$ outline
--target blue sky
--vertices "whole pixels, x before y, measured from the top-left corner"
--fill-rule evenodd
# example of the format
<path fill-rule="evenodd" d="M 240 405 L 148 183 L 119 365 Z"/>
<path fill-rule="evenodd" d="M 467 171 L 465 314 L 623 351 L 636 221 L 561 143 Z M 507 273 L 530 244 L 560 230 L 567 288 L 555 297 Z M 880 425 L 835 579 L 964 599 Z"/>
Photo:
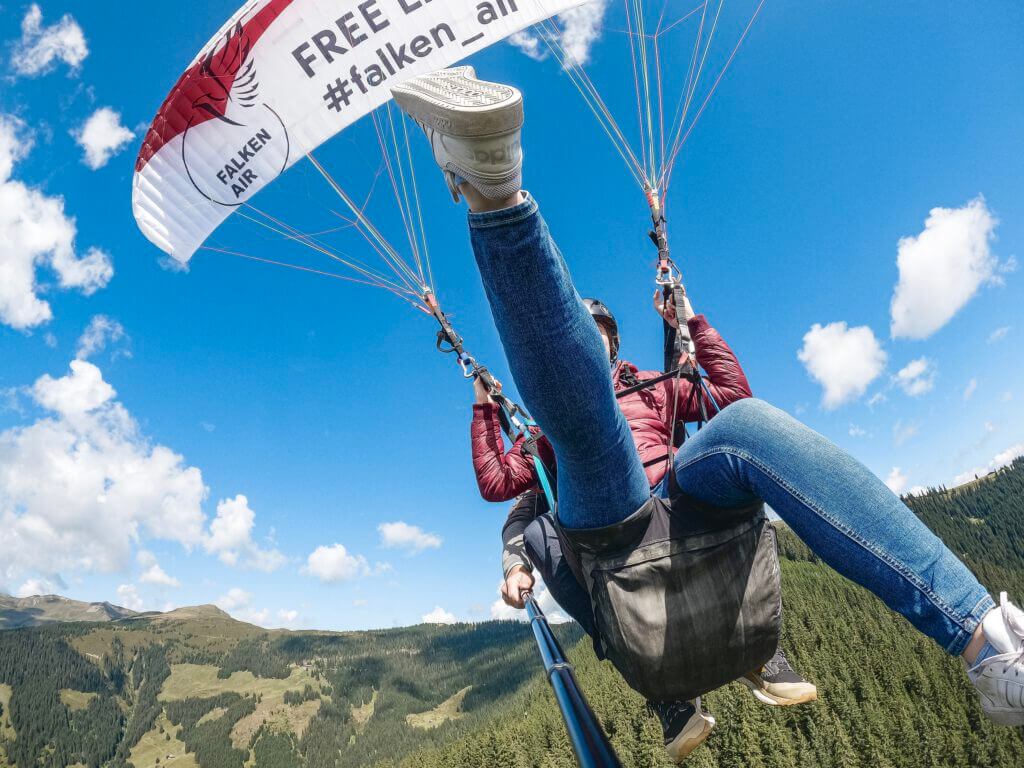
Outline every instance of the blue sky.
<path fill-rule="evenodd" d="M 72 597 L 155 608 L 217 601 L 238 616 L 273 626 L 349 629 L 415 623 L 436 609 L 464 621 L 489 618 L 496 597 L 503 507 L 479 500 L 469 460 L 470 389 L 450 359 L 434 352 L 432 323 L 383 292 L 201 252 L 187 273 L 168 269 L 132 220 L 129 189 L 140 136 L 178 75 L 238 4 L 233 0 L 191 4 L 187 14 L 168 4 L 43 2 L 38 6 L 4 0 L 0 6 L 0 200 L 0 352 L 0 588 L 14 593 L 52 589 Z M 1024 238 L 1024 49 L 1024 11 L 1015 3 L 833 3 L 819 7 L 770 0 L 683 151 L 671 202 L 672 243 L 693 300 L 739 354 L 756 394 L 801 417 L 902 490 L 953 482 L 1024 451 L 1024 319 L 1018 260 Z M 650 307 L 652 268 L 644 199 L 553 59 L 538 61 L 503 43 L 472 59 L 484 77 L 516 83 L 527 95 L 526 185 L 539 200 L 584 295 L 600 295 L 619 316 L 625 356 L 646 368 L 659 366 L 659 325 Z M 441 179 L 417 158 L 438 292 L 474 353 L 511 384 L 472 262 L 462 212 L 449 203 Z M 607 9 L 587 67 L 629 130 L 632 86 L 619 5 Z M 277 216 L 313 228 L 335 200 L 302 163 L 259 198 Z M 321 159 L 358 189 L 367 176 L 365 135 L 358 128 L 323 149 Z M 242 250 L 306 259 L 238 222 L 229 222 L 214 239 Z M 712 64 L 727 54 L 755 3 L 739 0 L 727 7 Z M 370 212 L 390 237 L 399 236 L 386 196 L 376 195 Z M 50 66 L 32 68 L 21 55 L 42 40 L 54 42 Z M 105 346 L 83 350 L 81 337 L 90 324 Z M 679 94 L 680 73 L 665 75 L 665 92 Z"/>

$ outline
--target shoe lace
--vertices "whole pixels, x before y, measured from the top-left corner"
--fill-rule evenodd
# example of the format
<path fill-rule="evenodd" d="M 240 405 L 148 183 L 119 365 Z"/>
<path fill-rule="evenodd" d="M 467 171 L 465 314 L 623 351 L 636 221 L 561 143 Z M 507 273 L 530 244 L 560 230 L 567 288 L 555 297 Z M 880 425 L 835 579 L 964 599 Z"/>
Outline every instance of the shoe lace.
<path fill-rule="evenodd" d="M 773 677 L 779 675 L 782 671 L 787 670 L 791 671 L 792 669 L 783 651 L 779 649 L 773 658 L 764 664 L 761 671 L 763 676 Z"/>
<path fill-rule="evenodd" d="M 663 702 L 650 702 L 649 705 L 662 722 L 663 728 L 666 732 L 670 731 L 680 716 L 684 716 L 687 721 L 696 711 L 700 711 L 701 706 L 699 697 L 693 701 L 686 701 L 682 700 Z"/>

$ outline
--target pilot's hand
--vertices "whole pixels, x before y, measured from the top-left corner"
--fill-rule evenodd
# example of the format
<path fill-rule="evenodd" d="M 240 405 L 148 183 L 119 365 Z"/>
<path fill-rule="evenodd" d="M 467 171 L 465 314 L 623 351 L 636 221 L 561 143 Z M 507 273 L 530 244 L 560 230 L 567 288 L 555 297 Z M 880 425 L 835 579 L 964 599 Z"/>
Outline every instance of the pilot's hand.
<path fill-rule="evenodd" d="M 474 391 L 477 404 L 484 404 L 490 402 L 494 402 L 487 388 L 480 377 L 476 376 L 474 379 Z M 495 382 L 498 386 L 498 391 L 501 392 L 501 383 L 495 379 Z"/>
<path fill-rule="evenodd" d="M 518 609 L 523 609 L 525 605 L 525 593 L 530 592 L 535 584 L 535 580 L 532 574 L 522 565 L 516 565 L 509 573 L 501 587 L 500 593 L 505 604 Z"/>
<path fill-rule="evenodd" d="M 673 328 L 678 328 L 678 320 L 676 314 L 674 296 L 670 294 L 668 300 L 665 301 L 661 290 L 656 290 L 653 298 L 655 311 Z M 683 301 L 684 301 L 683 312 L 684 319 L 688 320 L 694 317 L 695 313 L 688 297 L 684 292 Z"/>

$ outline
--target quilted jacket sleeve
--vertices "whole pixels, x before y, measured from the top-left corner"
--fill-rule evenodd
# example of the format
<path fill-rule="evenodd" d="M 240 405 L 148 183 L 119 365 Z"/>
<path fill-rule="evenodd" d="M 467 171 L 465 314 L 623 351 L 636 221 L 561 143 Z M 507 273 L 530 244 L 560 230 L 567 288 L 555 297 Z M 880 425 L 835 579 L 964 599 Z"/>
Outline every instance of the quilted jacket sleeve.
<path fill-rule="evenodd" d="M 708 322 L 704 315 L 697 315 L 688 321 L 689 330 L 695 345 L 697 362 L 706 373 L 704 380 L 708 390 L 720 408 L 724 408 L 733 402 L 753 396 L 745 374 L 735 354 L 717 331 Z M 696 386 L 691 382 L 683 380 L 678 382 L 676 393 L 679 413 L 683 414 L 686 421 L 697 421 L 700 417 L 700 411 L 693 391 Z M 700 394 L 708 414 L 713 415 L 716 409 L 702 390 Z"/>
<path fill-rule="evenodd" d="M 537 480 L 532 459 L 522 451 L 523 437 L 518 440 L 507 452 L 498 414 L 498 406 L 492 403 L 474 404 L 471 435 L 473 466 L 481 495 L 486 501 L 499 502 L 513 499 L 536 485 Z"/>

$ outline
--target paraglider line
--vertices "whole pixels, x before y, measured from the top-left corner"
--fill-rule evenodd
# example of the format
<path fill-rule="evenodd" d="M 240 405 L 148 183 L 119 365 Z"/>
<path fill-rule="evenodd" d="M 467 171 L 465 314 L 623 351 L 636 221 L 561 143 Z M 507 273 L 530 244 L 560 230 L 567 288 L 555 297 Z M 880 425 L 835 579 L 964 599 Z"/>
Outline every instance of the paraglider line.
<path fill-rule="evenodd" d="M 552 22 L 548 21 L 551 29 L 546 28 L 543 23 L 536 25 L 538 33 L 561 64 L 572 83 L 577 89 L 629 169 L 635 180 L 642 188 L 645 184 L 643 167 L 637 158 L 610 111 L 584 69 L 573 55 L 567 53 L 557 39 L 557 29 Z"/>
<path fill-rule="evenodd" d="M 260 221 L 242 214 L 243 217 L 289 239 L 299 242 L 371 278 L 390 285 L 399 286 L 371 267 L 345 254 L 339 254 L 288 224 L 247 203 L 248 208 L 287 231 L 283 232 Z"/>
<path fill-rule="evenodd" d="M 697 122 L 700 118 L 739 50 L 767 0 L 761 0 L 743 32 L 718 76 L 706 98 L 705 98 L 688 130 L 679 143 L 667 167 L 667 173 L 665 181 L 665 193 L 667 193 L 672 171 L 677 157 Z"/>
<path fill-rule="evenodd" d="M 347 266 L 384 287 L 392 287 L 406 291 L 412 295 L 416 295 L 410 285 L 403 288 L 373 270 L 354 262 L 350 262 L 304 236 L 291 234 L 252 217 L 239 212 L 239 216 L 286 238 L 304 245 L 333 259 Z M 289 226 L 274 219 L 267 214 L 257 211 L 257 212 L 289 230 Z"/>
<path fill-rule="evenodd" d="M 392 103 L 388 102 L 386 107 L 392 141 L 399 171 L 402 195 L 404 200 L 406 228 L 412 254 L 417 265 L 421 284 L 425 284 L 426 282 L 421 255 L 419 250 L 418 235 L 414 222 L 409 194 L 409 186 L 406 180 L 403 161 L 393 117 Z M 411 168 L 412 161 L 407 132 L 405 138 L 405 147 Z"/>
<path fill-rule="evenodd" d="M 200 249 L 262 263 L 291 269 L 326 277 L 383 289 L 388 291 L 404 301 L 414 308 L 429 315 L 429 311 L 398 291 L 380 284 L 316 269 L 274 260 L 254 256 L 231 250 L 211 246 L 203 245 Z"/>
<path fill-rule="evenodd" d="M 399 164 L 399 177 L 395 173 L 390 152 L 384 131 L 379 122 L 378 114 L 375 112 L 371 114 L 382 156 L 388 171 L 396 203 L 398 207 L 405 232 L 422 281 L 422 270 L 417 253 L 408 211 L 408 203 L 407 194 L 403 202 L 403 194 L 406 189 L 401 164 L 401 156 L 398 150 L 392 121 L 391 126 L 391 133 L 395 146 L 395 164 Z M 401 187 L 398 183 L 401 176 Z M 391 116 L 389 111 L 389 121 Z"/>
<path fill-rule="evenodd" d="M 373 236 L 373 240 L 368 239 L 385 261 L 389 264 L 403 282 L 407 282 L 402 272 L 415 284 L 417 280 L 417 276 L 401 258 L 390 244 L 356 205 L 354 202 L 312 154 L 305 155 L 331 187 L 356 216 L 368 234 Z M 420 285 L 421 292 L 427 286 Z M 412 290 L 413 285 L 407 283 Z"/>
<path fill-rule="evenodd" d="M 701 6 L 702 12 L 686 78 L 686 82 L 682 90 L 671 122 L 672 128 L 670 132 L 673 137 L 670 146 L 674 148 L 678 132 L 682 130 L 683 118 L 683 105 L 687 102 L 696 69 L 706 19 L 707 1 Z"/>
<path fill-rule="evenodd" d="M 629 9 L 629 0 L 625 0 L 627 29 L 629 30 L 630 56 L 634 81 L 638 126 L 641 136 L 644 136 L 643 117 L 643 110 L 641 98 L 641 92 L 639 70 L 639 66 L 637 61 L 636 46 L 634 38 L 632 19 Z M 646 142 L 641 140 L 641 151 L 644 168 L 648 167 L 648 160 L 646 152 Z"/>
<path fill-rule="evenodd" d="M 403 116 L 402 124 L 410 171 L 412 185 L 419 223 L 419 234 L 422 241 L 423 253 L 423 258 L 427 268 L 428 286 L 433 290 L 434 280 L 430 258 L 429 249 L 423 217 L 422 208 L 415 171 L 415 165 L 412 158 L 408 133 L 408 122 Z"/>
<path fill-rule="evenodd" d="M 654 37 L 660 37 L 666 34 L 698 12 L 706 8 L 707 4 L 706 2 L 697 6 L 667 27 L 656 32 Z"/>

